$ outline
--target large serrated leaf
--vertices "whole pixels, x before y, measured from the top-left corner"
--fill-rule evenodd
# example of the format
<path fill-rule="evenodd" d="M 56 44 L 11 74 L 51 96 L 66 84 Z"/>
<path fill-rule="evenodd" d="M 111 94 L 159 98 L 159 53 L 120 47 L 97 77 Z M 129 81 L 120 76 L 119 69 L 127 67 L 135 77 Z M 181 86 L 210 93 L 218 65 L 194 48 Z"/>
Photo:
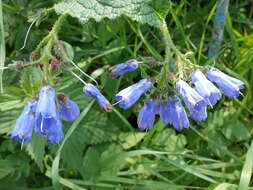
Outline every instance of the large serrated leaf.
<path fill-rule="evenodd" d="M 67 13 L 74 17 L 77 17 L 82 23 L 86 23 L 92 18 L 99 22 L 104 18 L 114 19 L 122 15 L 125 15 L 129 17 L 133 20 L 142 23 L 148 24 L 152 26 L 159 27 L 161 26 L 161 21 L 157 14 L 156 14 L 154 10 L 147 5 L 148 0 L 66 0 L 59 3 L 54 6 L 57 13 L 63 14 Z"/>
<path fill-rule="evenodd" d="M 62 150 L 62 158 L 64 162 L 68 164 L 69 167 L 76 169 L 80 171 L 81 167 L 83 150 L 84 150 L 87 145 L 91 145 L 100 144 L 113 141 L 117 139 L 117 129 L 115 129 L 115 126 L 110 125 L 105 114 L 93 109 L 91 109 L 89 114 L 87 114 L 85 121 L 81 122 L 74 132 L 72 134 L 68 141 L 66 141 L 66 142 L 63 149 Z M 93 119 L 96 118 L 95 120 Z"/>
<path fill-rule="evenodd" d="M 28 152 L 30 156 L 34 159 L 36 163 L 39 167 L 42 172 L 43 170 L 43 162 L 45 151 L 45 145 L 46 141 L 44 136 L 40 135 L 33 135 L 33 137 L 31 143 L 28 144 L 27 149 Z"/>

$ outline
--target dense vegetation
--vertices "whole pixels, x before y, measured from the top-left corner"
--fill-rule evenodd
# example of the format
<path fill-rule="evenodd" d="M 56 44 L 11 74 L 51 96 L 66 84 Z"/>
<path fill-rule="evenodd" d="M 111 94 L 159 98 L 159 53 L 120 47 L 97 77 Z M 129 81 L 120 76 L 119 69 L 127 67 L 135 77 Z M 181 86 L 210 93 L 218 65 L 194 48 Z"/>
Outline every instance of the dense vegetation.
<path fill-rule="evenodd" d="M 213 42 L 212 35 L 215 13 L 220 1 L 190 0 L 173 1 L 169 0 L 43 0 L 2 0 L 0 57 L 1 67 L 9 67 L 0 71 L 3 88 L 0 97 L 0 189 L 6 190 L 17 189 L 78 189 L 105 190 L 109 189 L 164 190 L 171 189 L 240 190 L 253 189 L 251 179 L 253 160 L 253 145 L 250 140 L 253 133 L 253 105 L 252 101 L 253 89 L 253 2 L 246 0 L 236 0 L 230 1 L 225 21 L 224 36 L 221 45 L 215 46 L 217 51 L 211 56 L 207 54 Z M 244 82 L 245 88 L 240 92 L 244 95 L 232 100 L 223 95 L 220 101 L 213 108 L 209 106 L 207 119 L 201 123 L 190 119 L 190 127 L 179 132 L 170 125 L 166 125 L 157 118 L 153 128 L 145 131 L 138 130 L 137 116 L 148 96 L 143 96 L 137 103 L 127 110 L 122 109 L 117 105 L 113 106 L 112 112 L 104 112 L 94 100 L 83 93 L 83 83 L 71 73 L 73 71 L 86 82 L 96 84 L 74 67 L 74 63 L 98 82 L 98 88 L 112 104 L 116 103 L 114 96 L 121 90 L 149 76 L 160 85 L 166 84 L 173 75 L 158 75 L 165 72 L 167 65 L 170 73 L 178 73 L 172 67 L 177 64 L 177 55 L 182 55 L 194 65 L 204 66 L 211 65 Z M 63 93 L 77 103 L 80 109 L 80 116 L 72 123 L 63 121 L 64 140 L 58 144 L 51 144 L 41 135 L 33 134 L 32 141 L 23 143 L 11 139 L 11 132 L 24 106 L 33 95 L 38 93 L 45 80 L 52 81 L 57 92 Z M 139 69 L 116 78 L 111 78 L 108 74 L 108 68 L 134 58 L 142 63 Z M 53 64 L 51 55 L 58 65 L 49 72 L 49 79 L 43 78 L 46 69 Z M 168 35 L 172 38 L 173 43 L 167 39 Z"/>

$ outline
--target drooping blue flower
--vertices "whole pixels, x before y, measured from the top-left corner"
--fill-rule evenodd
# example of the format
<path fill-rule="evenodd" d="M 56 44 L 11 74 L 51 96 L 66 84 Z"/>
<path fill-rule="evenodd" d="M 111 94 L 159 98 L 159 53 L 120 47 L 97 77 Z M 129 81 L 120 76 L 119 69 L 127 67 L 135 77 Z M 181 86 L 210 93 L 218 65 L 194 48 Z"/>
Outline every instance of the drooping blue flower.
<path fill-rule="evenodd" d="M 64 139 L 64 134 L 62 128 L 62 122 L 61 122 L 59 114 L 58 114 L 55 124 L 50 126 L 51 127 L 47 128 L 45 132 L 47 140 L 52 143 L 55 144 L 57 144 Z"/>
<path fill-rule="evenodd" d="M 147 103 L 145 103 L 143 107 L 140 111 L 138 115 L 137 121 L 138 127 L 139 129 L 143 130 L 153 128 L 154 123 L 155 119 L 155 106 L 150 99 Z"/>
<path fill-rule="evenodd" d="M 110 76 L 114 78 L 121 75 L 125 74 L 125 73 L 133 71 L 137 69 L 138 67 L 138 63 L 140 62 L 136 61 L 138 60 L 132 59 L 130 60 L 129 60 L 123 63 L 115 65 L 115 66 L 109 68 L 109 72 Z"/>
<path fill-rule="evenodd" d="M 137 83 L 126 88 L 122 90 L 118 93 L 116 94 L 115 99 L 119 102 L 119 106 L 124 109 L 128 109 L 129 108 L 134 104 L 135 104 L 137 100 L 141 97 L 142 94 L 147 92 L 151 87 L 151 82 L 150 82 L 146 79 L 142 79 Z"/>
<path fill-rule="evenodd" d="M 56 101 L 56 97 L 54 88 L 50 85 L 46 85 L 48 86 L 43 86 L 40 90 L 39 98 L 37 107 L 36 112 L 36 121 L 35 132 L 38 134 L 45 134 L 45 130 L 51 126 L 51 125 L 55 125 L 56 121 L 57 113 Z"/>
<path fill-rule="evenodd" d="M 213 83 L 209 81 L 201 71 L 195 71 L 194 73 L 193 71 L 191 78 L 192 78 L 192 82 L 194 83 L 196 91 L 203 97 L 210 106 L 214 106 L 217 102 L 217 101 L 221 99 L 221 94 L 219 90 Z"/>
<path fill-rule="evenodd" d="M 169 108 L 169 106 L 168 102 L 161 102 L 160 105 L 159 113 L 161 121 L 165 124 L 169 124 L 168 123 L 172 124 L 172 119 L 171 108 Z"/>
<path fill-rule="evenodd" d="M 92 97 L 97 101 L 100 106 L 104 111 L 108 112 L 112 111 L 112 106 L 109 101 L 105 98 L 97 88 L 97 87 L 90 83 L 89 83 L 85 85 L 83 89 L 84 94 L 88 96 Z"/>
<path fill-rule="evenodd" d="M 184 101 L 190 112 L 190 113 L 195 121 L 198 122 L 205 120 L 207 118 L 207 114 L 206 110 L 207 106 L 206 102 L 203 97 L 200 96 L 197 91 L 196 91 L 192 88 L 185 82 L 181 80 L 180 80 L 176 83 L 176 87 L 178 92 L 182 97 L 184 100 Z"/>
<path fill-rule="evenodd" d="M 198 109 L 194 109 L 190 110 L 190 113 L 193 118 L 196 122 L 200 122 L 205 120 L 207 117 L 207 106 L 203 106 Z"/>
<path fill-rule="evenodd" d="M 160 103 L 158 102 L 154 103 L 152 104 L 154 104 L 155 114 L 158 114 L 159 116 L 160 112 Z"/>
<path fill-rule="evenodd" d="M 179 98 L 177 97 L 173 98 L 169 98 L 168 100 L 169 112 L 169 117 L 171 120 L 169 121 L 173 126 L 176 130 L 180 131 L 184 129 L 184 128 L 188 128 L 190 126 L 188 118 L 185 110 L 181 103 Z"/>
<path fill-rule="evenodd" d="M 60 118 L 66 121 L 71 122 L 75 121 L 76 118 L 80 115 L 80 111 L 78 106 L 75 102 L 71 100 L 66 96 L 62 94 L 61 94 L 57 97 L 59 97 L 59 102 L 60 110 L 59 108 L 60 114 Z"/>
<path fill-rule="evenodd" d="M 18 140 L 22 143 L 29 141 L 31 141 L 32 136 L 32 132 L 34 128 L 35 124 L 35 112 L 37 104 L 37 101 L 33 100 L 30 100 L 24 108 L 21 114 L 16 122 L 15 126 L 12 131 L 12 136 L 10 137 L 14 140 Z"/>
<path fill-rule="evenodd" d="M 232 99 L 236 98 L 237 97 L 241 94 L 240 90 L 244 88 L 244 84 L 242 81 L 227 75 L 227 74 L 224 73 L 215 68 L 211 68 L 209 72 L 207 72 L 207 76 L 210 81 L 214 82 L 219 86 L 226 96 L 227 96 Z"/>

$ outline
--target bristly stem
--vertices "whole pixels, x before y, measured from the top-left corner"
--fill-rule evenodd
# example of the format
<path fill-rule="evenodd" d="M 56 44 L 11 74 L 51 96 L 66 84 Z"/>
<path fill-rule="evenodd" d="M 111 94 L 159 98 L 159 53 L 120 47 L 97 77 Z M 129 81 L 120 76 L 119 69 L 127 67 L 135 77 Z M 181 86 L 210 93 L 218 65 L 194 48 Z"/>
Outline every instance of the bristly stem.
<path fill-rule="evenodd" d="M 162 27 L 160 28 L 162 32 L 165 42 L 166 46 L 166 57 L 164 58 L 169 57 L 170 57 L 170 49 L 173 50 L 173 54 L 174 52 L 177 56 L 181 57 L 183 56 L 181 52 L 178 49 L 173 42 L 168 29 L 165 19 L 163 19 Z"/>
<path fill-rule="evenodd" d="M 165 42 L 165 58 L 164 63 L 167 64 L 171 58 L 172 57 L 171 54 L 170 50 L 171 44 L 170 36 L 167 25 L 165 20 L 163 20 L 163 23 L 161 28 L 160 28 L 164 38 Z"/>
<path fill-rule="evenodd" d="M 226 17 L 228 10 L 229 4 L 229 0 L 217 0 L 217 7 L 215 15 L 213 27 L 212 32 L 212 37 L 208 53 L 208 57 L 211 58 L 216 57 L 218 54 L 220 47 L 221 44 L 223 40 L 224 27 L 226 23 Z"/>
<path fill-rule="evenodd" d="M 180 59 L 180 60 L 184 59 L 184 57 L 180 51 L 178 49 L 173 42 L 168 29 L 167 24 L 164 18 L 162 24 L 162 25 L 160 29 L 163 35 L 163 36 L 165 43 L 165 51 L 164 68 L 164 72 L 168 73 L 169 71 L 168 63 L 172 58 L 173 54 L 177 55 L 176 56 L 176 59 Z M 180 77 L 181 78 L 183 74 L 182 65 L 181 61 L 176 61 L 178 70 Z"/>
<path fill-rule="evenodd" d="M 59 17 L 55 23 L 52 29 L 47 36 L 43 38 L 43 39 L 38 45 L 36 48 L 35 53 L 38 53 L 41 48 L 52 38 L 55 36 L 57 36 L 58 33 L 62 25 L 62 24 L 65 20 L 67 16 L 68 15 L 64 14 L 60 16 Z"/>

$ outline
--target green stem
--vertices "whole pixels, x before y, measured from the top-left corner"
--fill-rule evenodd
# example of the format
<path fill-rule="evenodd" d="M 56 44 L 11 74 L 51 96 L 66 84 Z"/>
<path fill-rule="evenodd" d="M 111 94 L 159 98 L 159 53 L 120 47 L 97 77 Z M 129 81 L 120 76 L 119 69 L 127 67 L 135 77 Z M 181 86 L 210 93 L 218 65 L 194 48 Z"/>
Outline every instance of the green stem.
<path fill-rule="evenodd" d="M 165 72 L 168 73 L 168 63 L 171 58 L 173 55 L 174 52 L 178 60 L 176 60 L 178 70 L 179 74 L 179 78 L 183 78 L 183 64 L 184 64 L 183 60 L 185 60 L 185 58 L 181 52 L 178 49 L 173 42 L 168 29 L 165 19 L 163 19 L 163 22 L 161 28 L 160 28 L 163 35 L 166 47 L 165 52 L 164 69 Z"/>
<path fill-rule="evenodd" d="M 35 53 L 39 53 L 40 49 L 51 39 L 55 36 L 57 36 L 58 33 L 62 25 L 62 24 L 65 20 L 67 16 L 68 15 L 64 14 L 60 16 L 55 23 L 52 29 L 47 36 L 43 38 L 43 39 L 38 45 L 36 48 Z"/>
<path fill-rule="evenodd" d="M 164 21 L 161 28 L 160 28 L 164 38 L 165 42 L 165 61 L 164 59 L 165 64 L 167 64 L 171 58 L 172 56 L 170 51 L 171 43 L 170 36 L 167 26 L 166 22 Z"/>
<path fill-rule="evenodd" d="M 160 29 L 161 29 L 165 42 L 166 46 L 166 53 L 165 60 L 170 58 L 171 57 L 170 53 L 170 49 L 172 49 L 177 56 L 181 57 L 183 56 L 182 54 L 177 48 L 173 42 L 168 29 L 167 25 L 165 20 L 163 18 L 163 23 Z M 167 61 L 169 61 L 168 59 Z"/>

